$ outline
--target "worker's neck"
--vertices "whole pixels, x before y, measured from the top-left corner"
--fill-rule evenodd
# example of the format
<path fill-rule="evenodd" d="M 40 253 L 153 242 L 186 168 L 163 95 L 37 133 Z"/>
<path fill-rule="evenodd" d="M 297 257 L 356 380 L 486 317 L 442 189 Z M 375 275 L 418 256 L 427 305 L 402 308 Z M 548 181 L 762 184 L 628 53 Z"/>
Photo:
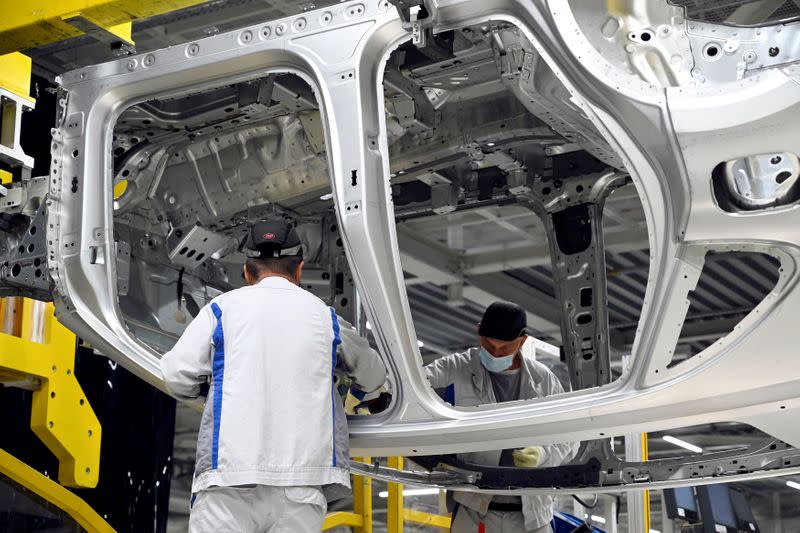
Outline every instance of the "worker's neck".
<path fill-rule="evenodd" d="M 287 280 L 296 285 L 300 285 L 295 277 L 284 274 L 278 273 L 266 273 L 259 277 L 254 284 L 258 284 L 265 279 L 270 278 L 282 278 Z"/>

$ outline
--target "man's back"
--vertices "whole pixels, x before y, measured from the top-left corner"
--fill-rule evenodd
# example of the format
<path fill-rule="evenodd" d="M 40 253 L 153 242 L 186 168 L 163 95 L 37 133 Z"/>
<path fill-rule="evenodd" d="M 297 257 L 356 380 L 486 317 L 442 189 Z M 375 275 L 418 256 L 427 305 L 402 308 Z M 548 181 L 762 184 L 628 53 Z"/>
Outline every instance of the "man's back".
<path fill-rule="evenodd" d="M 165 380 L 173 393 L 189 398 L 196 394 L 192 384 L 183 382 L 182 365 L 207 368 L 210 386 L 198 438 L 197 461 L 193 493 L 214 485 L 224 486 L 254 484 L 281 486 L 348 484 L 345 454 L 337 454 L 334 435 L 337 404 L 333 389 L 333 378 L 339 334 L 336 316 L 321 300 L 282 277 L 268 277 L 257 284 L 223 294 L 204 307 L 172 350 L 161 359 Z"/>

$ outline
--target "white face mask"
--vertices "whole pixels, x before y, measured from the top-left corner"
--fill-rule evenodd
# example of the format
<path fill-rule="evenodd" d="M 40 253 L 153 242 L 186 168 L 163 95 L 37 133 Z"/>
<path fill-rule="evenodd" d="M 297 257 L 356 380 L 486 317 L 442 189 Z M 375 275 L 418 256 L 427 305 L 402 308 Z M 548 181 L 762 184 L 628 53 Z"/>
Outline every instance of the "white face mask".
<path fill-rule="evenodd" d="M 479 354 L 481 362 L 488 371 L 496 373 L 503 372 L 512 366 L 516 353 L 506 356 L 496 357 L 491 354 L 482 346 L 480 348 Z"/>

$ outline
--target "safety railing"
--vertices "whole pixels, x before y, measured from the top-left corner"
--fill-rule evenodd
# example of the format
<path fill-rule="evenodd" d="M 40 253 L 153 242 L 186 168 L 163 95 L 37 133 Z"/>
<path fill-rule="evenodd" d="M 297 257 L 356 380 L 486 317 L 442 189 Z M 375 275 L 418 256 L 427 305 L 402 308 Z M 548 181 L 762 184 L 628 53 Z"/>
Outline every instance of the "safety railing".
<path fill-rule="evenodd" d="M 325 519 L 322 530 L 326 531 L 340 526 L 347 526 L 353 528 L 354 533 L 369 533 L 373 532 L 372 507 L 372 482 L 370 478 L 358 475 L 352 475 L 354 506 L 353 512 L 337 512 L 329 514 Z M 404 508 L 403 499 L 403 485 L 399 483 L 388 483 L 387 514 L 387 527 L 388 533 L 402 533 L 406 522 L 438 528 L 444 530 L 449 530 L 451 522 L 450 516 L 432 514 L 417 510 Z M 404 459 L 400 457 L 389 457 L 387 466 L 391 468 L 402 469 Z M 356 461 L 370 463 L 370 457 L 352 459 Z"/>

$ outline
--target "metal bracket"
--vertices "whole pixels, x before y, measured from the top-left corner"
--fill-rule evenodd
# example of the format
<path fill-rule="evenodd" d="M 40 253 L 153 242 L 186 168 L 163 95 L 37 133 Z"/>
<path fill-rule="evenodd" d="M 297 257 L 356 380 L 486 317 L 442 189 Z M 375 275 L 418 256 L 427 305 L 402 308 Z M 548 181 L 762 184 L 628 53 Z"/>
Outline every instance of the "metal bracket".
<path fill-rule="evenodd" d="M 389 0 L 389 2 L 395 6 L 402 21 L 404 28 L 412 32 L 412 43 L 419 48 L 423 48 L 427 46 L 433 33 L 432 30 L 436 19 L 437 9 L 430 0 Z"/>
<path fill-rule="evenodd" d="M 169 254 L 170 260 L 176 265 L 190 270 L 194 270 L 202 266 L 204 261 L 213 257 L 214 254 L 232 243 L 232 238 L 228 236 L 208 230 L 200 226 L 194 226 L 183 236 L 177 244 L 170 249 Z M 172 234 L 167 238 L 172 241 Z"/>

